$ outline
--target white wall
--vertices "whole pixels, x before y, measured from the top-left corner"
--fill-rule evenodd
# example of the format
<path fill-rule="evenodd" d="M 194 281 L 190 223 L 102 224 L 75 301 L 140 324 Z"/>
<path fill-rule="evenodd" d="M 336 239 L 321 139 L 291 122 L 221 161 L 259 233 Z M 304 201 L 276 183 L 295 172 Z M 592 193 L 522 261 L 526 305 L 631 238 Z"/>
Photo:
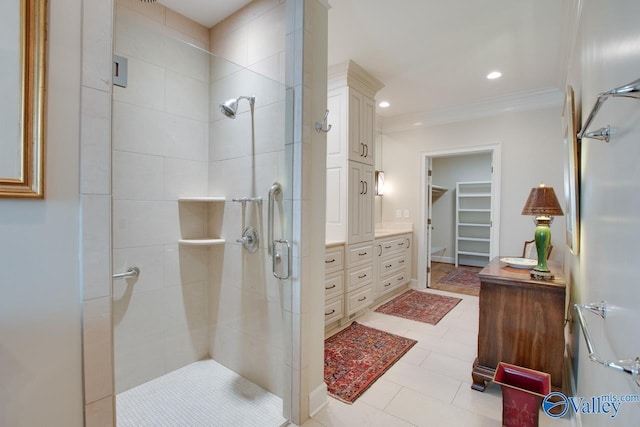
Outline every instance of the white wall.
<path fill-rule="evenodd" d="M 634 261 L 637 243 L 640 239 L 640 189 L 638 171 L 638 159 L 640 155 L 640 101 L 628 99 L 609 99 L 601 109 L 591 129 L 610 124 L 616 130 L 609 144 L 587 139 L 582 140 L 581 197 L 581 242 L 579 255 L 575 256 L 567 252 L 567 273 L 571 280 L 571 302 L 587 303 L 605 300 L 611 309 L 605 321 L 591 314 L 585 315 L 591 329 L 597 352 L 601 357 L 609 359 L 634 358 L 640 355 L 640 342 L 636 328 L 640 321 L 640 301 L 636 298 L 640 268 Z M 577 92 L 577 108 L 584 122 L 599 93 L 629 83 L 639 77 L 640 63 L 640 28 L 637 23 L 640 18 L 640 3 L 634 0 L 614 0 L 606 2 L 586 0 L 583 7 L 580 33 L 568 82 Z M 605 394 L 640 394 L 640 389 L 629 376 L 597 365 L 589 360 L 583 338 L 574 322 L 572 329 L 571 343 L 577 374 L 577 396 L 590 397 Z M 581 415 L 582 426 L 624 426 L 637 425 L 640 404 L 623 404 L 618 416 L 612 420 L 609 416 Z"/>
<path fill-rule="evenodd" d="M 79 274 L 79 146 L 81 5 L 79 0 L 61 0 L 49 3 L 49 47 L 47 81 L 46 178 L 44 200 L 18 200 L 0 199 L 0 335 L 0 425 L 15 426 L 54 425 L 59 426 L 81 426 L 83 422 L 81 331 L 81 292 Z"/>
<path fill-rule="evenodd" d="M 501 173 L 500 254 L 521 254 L 523 241 L 532 239 L 534 228 L 531 218 L 520 214 L 531 188 L 544 181 L 546 185 L 554 187 L 559 200 L 564 200 L 563 183 L 563 151 L 561 125 L 561 106 L 506 113 L 486 118 L 385 134 L 384 142 L 385 194 L 383 201 L 383 222 L 394 222 L 396 209 L 410 210 L 410 221 L 414 223 L 414 238 L 418 239 L 420 208 L 421 152 L 434 152 L 465 147 L 485 146 L 500 143 L 502 152 Z M 551 259 L 563 260 L 564 237 L 565 231 L 564 218 L 557 218 L 552 227 L 552 242 L 555 247 Z M 412 277 L 417 278 L 415 266 Z M 414 248 L 414 260 L 418 251 Z"/>
<path fill-rule="evenodd" d="M 444 187 L 449 190 L 432 204 L 432 246 L 447 248 L 443 256 L 451 262 L 455 262 L 456 210 L 456 182 L 473 181 L 491 181 L 491 153 L 485 153 L 475 154 L 437 157 L 432 158 L 432 179 L 434 184 Z"/>

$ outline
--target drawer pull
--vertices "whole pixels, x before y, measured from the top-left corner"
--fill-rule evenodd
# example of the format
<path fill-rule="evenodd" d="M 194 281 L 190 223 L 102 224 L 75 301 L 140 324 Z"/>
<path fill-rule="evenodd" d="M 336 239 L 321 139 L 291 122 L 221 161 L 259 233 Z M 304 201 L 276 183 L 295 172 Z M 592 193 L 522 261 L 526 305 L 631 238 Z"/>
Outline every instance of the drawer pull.
<path fill-rule="evenodd" d="M 400 281 L 404 280 L 404 277 L 402 276 L 400 277 L 396 280 Z"/>
<path fill-rule="evenodd" d="M 390 268 L 394 265 L 392 264 L 388 264 L 390 265 L 385 265 L 385 268 Z"/>
<path fill-rule="evenodd" d="M 365 275 L 358 276 L 358 279 L 361 279 L 367 277 L 367 274 L 363 274 Z"/>
<path fill-rule="evenodd" d="M 334 285 L 333 285 L 329 287 L 325 287 L 325 290 L 329 290 L 332 289 L 336 287 L 335 283 Z"/>
<path fill-rule="evenodd" d="M 385 249 L 389 249 L 393 246 L 390 245 L 389 246 L 385 246 Z"/>
<path fill-rule="evenodd" d="M 390 282 L 386 284 L 385 283 L 384 287 L 388 287 L 392 285 L 392 283 Z"/>
<path fill-rule="evenodd" d="M 357 300 L 359 302 L 365 301 L 367 298 L 366 296 L 363 297 Z"/>
<path fill-rule="evenodd" d="M 330 261 L 325 260 L 325 263 L 332 263 L 336 261 L 335 257 L 334 259 L 328 260 Z"/>
<path fill-rule="evenodd" d="M 400 242 L 402 243 L 398 243 L 398 246 L 404 246 L 404 242 Z"/>
<path fill-rule="evenodd" d="M 334 309 L 332 310 L 328 313 L 325 313 L 325 316 L 327 316 L 335 313 L 336 310 Z"/>
<path fill-rule="evenodd" d="M 401 264 L 405 262 L 404 258 L 403 260 L 399 260 L 398 263 Z"/>
<path fill-rule="evenodd" d="M 368 254 L 368 252 L 364 252 L 362 253 L 358 253 L 358 256 L 364 256 Z"/>

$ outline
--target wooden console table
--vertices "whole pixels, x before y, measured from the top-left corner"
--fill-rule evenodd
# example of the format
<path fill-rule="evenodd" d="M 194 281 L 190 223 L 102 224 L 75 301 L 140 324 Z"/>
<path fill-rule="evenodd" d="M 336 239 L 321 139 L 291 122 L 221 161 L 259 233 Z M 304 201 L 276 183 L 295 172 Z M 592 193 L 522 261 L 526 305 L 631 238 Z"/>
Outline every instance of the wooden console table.
<path fill-rule="evenodd" d="M 479 304 L 478 355 L 474 363 L 472 373 L 472 389 L 484 391 L 487 381 L 492 381 L 498 362 L 504 362 L 544 372 L 551 374 L 552 387 L 556 390 L 561 390 L 563 377 L 564 332 L 566 284 L 558 263 L 548 261 L 548 266 L 555 275 L 553 280 L 531 279 L 529 270 L 512 268 L 495 258 L 479 274 L 481 285 Z"/>

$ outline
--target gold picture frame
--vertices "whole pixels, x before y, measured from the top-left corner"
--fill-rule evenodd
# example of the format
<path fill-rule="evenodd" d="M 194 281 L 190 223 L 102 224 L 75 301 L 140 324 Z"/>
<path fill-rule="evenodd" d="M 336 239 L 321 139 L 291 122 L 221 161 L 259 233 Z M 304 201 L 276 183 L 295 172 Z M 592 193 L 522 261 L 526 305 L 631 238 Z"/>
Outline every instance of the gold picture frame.
<path fill-rule="evenodd" d="M 580 238 L 580 157 L 579 146 L 577 136 L 577 126 L 574 93 L 572 86 L 567 86 L 562 117 L 563 133 L 564 155 L 565 162 L 564 171 L 564 181 L 566 232 L 566 242 L 568 247 L 575 256 L 579 253 Z"/>
<path fill-rule="evenodd" d="M 2 67 L 14 73 L 18 69 L 18 82 L 6 81 L 9 89 L 14 84 L 18 84 L 16 100 L 17 106 L 8 100 L 9 107 L 2 112 L 8 117 L 2 117 L 3 122 L 12 125 L 19 116 L 17 138 L 11 137 L 9 132 L 2 132 L 0 144 L 0 156 L 13 157 L 8 172 L 0 173 L 0 198 L 44 198 L 44 189 L 45 95 L 47 40 L 47 0 L 10 0 L 11 3 L 6 3 L 0 9 L 4 13 L 10 10 L 19 16 L 4 16 L 13 22 L 19 22 L 17 52 L 15 64 L 9 60 L 2 62 Z"/>

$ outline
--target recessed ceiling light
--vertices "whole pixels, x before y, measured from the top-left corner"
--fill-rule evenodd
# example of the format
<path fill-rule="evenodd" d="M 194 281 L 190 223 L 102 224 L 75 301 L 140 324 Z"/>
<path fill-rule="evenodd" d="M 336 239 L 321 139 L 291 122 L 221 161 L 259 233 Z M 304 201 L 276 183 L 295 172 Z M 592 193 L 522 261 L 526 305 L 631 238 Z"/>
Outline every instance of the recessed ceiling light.
<path fill-rule="evenodd" d="M 494 71 L 490 73 L 486 76 L 487 78 L 488 79 L 496 79 L 500 77 L 501 77 L 502 73 L 498 71 Z"/>
<path fill-rule="evenodd" d="M 379 107 L 384 108 L 386 108 L 390 106 L 390 103 L 386 101 L 382 101 L 379 103 Z"/>

